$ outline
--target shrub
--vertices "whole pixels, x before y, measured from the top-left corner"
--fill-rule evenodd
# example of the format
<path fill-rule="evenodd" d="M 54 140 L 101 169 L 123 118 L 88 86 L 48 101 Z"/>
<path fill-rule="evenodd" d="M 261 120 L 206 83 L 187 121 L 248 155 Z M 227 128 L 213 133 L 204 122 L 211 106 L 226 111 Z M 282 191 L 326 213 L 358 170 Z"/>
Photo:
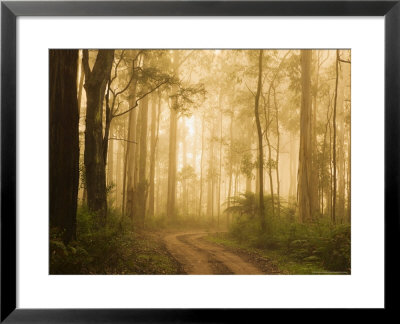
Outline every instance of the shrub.
<path fill-rule="evenodd" d="M 350 245 L 351 236 L 350 225 L 340 225 L 335 228 L 332 232 L 330 237 L 326 241 L 325 245 L 321 250 L 321 256 L 324 266 L 328 269 L 334 271 L 341 271 L 350 272 L 351 264 L 350 256 L 351 254 L 351 243 Z"/>
<path fill-rule="evenodd" d="M 125 268 L 126 259 L 124 255 L 132 241 L 132 224 L 127 218 L 123 218 L 114 210 L 109 210 L 107 217 L 107 223 L 105 227 L 100 226 L 94 214 L 90 213 L 86 207 L 79 207 L 77 214 L 77 240 L 71 242 L 66 247 L 61 240 L 59 233 L 53 230 L 50 237 L 50 272 L 53 274 L 66 273 L 70 274 L 83 273 L 114 273 L 117 269 Z"/>
<path fill-rule="evenodd" d="M 314 263 L 319 264 L 327 270 L 331 271 L 350 272 L 350 225 L 335 225 L 331 224 L 330 220 L 321 216 L 317 223 L 303 224 L 293 222 L 294 209 L 287 204 L 281 202 L 280 218 L 272 216 L 272 201 L 270 196 L 265 197 L 266 212 L 265 217 L 266 219 L 267 229 L 264 233 L 260 231 L 259 218 L 254 216 L 258 213 L 258 207 L 253 193 L 247 193 L 231 199 L 232 206 L 225 211 L 234 215 L 234 221 L 229 230 L 230 235 L 239 242 L 257 248 L 269 250 L 279 250 L 281 254 L 297 262 L 304 263 Z M 276 204 L 275 209 L 279 208 Z"/>

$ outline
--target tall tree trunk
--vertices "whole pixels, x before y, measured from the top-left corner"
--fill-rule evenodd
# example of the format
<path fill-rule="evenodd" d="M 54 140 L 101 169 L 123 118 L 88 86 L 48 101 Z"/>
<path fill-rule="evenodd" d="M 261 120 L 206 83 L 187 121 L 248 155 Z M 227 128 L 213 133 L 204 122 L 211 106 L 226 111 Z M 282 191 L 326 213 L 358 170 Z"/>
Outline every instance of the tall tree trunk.
<path fill-rule="evenodd" d="M 311 179 L 312 183 L 313 197 L 319 202 L 319 196 L 318 187 L 319 179 L 318 160 L 317 153 L 318 155 L 317 144 L 317 102 L 319 82 L 319 78 L 320 60 L 319 51 L 315 49 L 314 53 L 316 57 L 315 68 L 315 82 L 312 93 L 313 93 L 312 118 L 312 146 L 311 144 L 312 150 L 312 174 Z M 319 212 L 319 203 L 315 203 L 316 212 Z"/>
<path fill-rule="evenodd" d="M 229 209 L 231 201 L 232 189 L 233 166 L 233 126 L 234 112 L 232 109 L 230 119 L 230 152 L 229 171 L 229 176 L 228 195 L 228 200 L 227 205 L 228 209 Z M 227 212 L 227 224 L 229 227 L 229 215 Z"/>
<path fill-rule="evenodd" d="M 268 98 L 267 103 L 268 109 L 266 114 L 265 115 L 266 121 L 265 137 L 266 137 L 268 152 L 268 171 L 270 190 L 271 197 L 272 211 L 272 215 L 274 218 L 275 214 L 275 210 L 274 191 L 273 184 L 272 169 L 273 167 L 272 162 L 273 164 L 272 155 L 272 149 L 269 137 L 269 128 L 272 121 L 270 118 L 270 90 L 268 93 Z"/>
<path fill-rule="evenodd" d="M 114 176 L 114 144 L 115 140 L 110 140 L 109 142 L 108 155 L 107 172 L 107 176 L 106 178 L 107 182 L 107 186 L 109 187 L 113 185 L 115 185 Z M 113 127 L 111 126 L 110 132 L 110 136 L 113 137 Z M 114 190 L 115 192 L 115 187 Z"/>
<path fill-rule="evenodd" d="M 110 186 L 114 183 L 113 170 L 114 165 L 113 167 L 114 160 L 113 156 L 114 152 L 114 140 L 110 140 L 109 145 L 108 153 L 107 174 L 107 185 Z M 110 129 L 110 136 L 113 137 L 113 129 Z"/>
<path fill-rule="evenodd" d="M 178 113 L 175 108 L 176 107 L 171 107 L 170 112 L 170 125 L 169 148 L 169 153 L 168 176 L 168 185 L 167 208 L 167 218 L 170 220 L 175 217 L 175 211 L 176 189 L 176 184 L 177 162 L 177 133 Z"/>
<path fill-rule="evenodd" d="M 330 128 L 330 124 L 331 114 L 330 112 L 331 102 L 330 100 L 327 109 L 327 121 L 325 126 L 325 130 L 323 143 L 322 152 L 322 159 L 321 157 L 322 163 L 322 170 L 324 170 L 325 158 L 328 129 Z M 324 195 L 325 183 L 323 183 L 321 187 L 321 214 L 324 215 Z M 330 207 L 330 200 L 327 199 L 328 213 L 329 215 Z M 331 162 L 331 157 L 329 157 L 329 166 L 331 165 L 330 160 Z M 329 189 L 328 194 L 331 193 Z M 330 146 L 329 149 L 331 149 Z"/>
<path fill-rule="evenodd" d="M 253 133 L 254 131 L 252 123 L 252 119 L 249 119 L 249 121 L 247 124 L 247 139 L 248 147 L 250 154 L 250 163 L 253 157 L 251 151 L 252 153 L 252 149 Z M 252 192 L 252 169 L 249 174 L 246 174 L 246 192 Z"/>
<path fill-rule="evenodd" d="M 187 145 L 186 140 L 187 132 L 187 128 L 185 124 L 185 118 L 184 116 L 181 120 L 180 134 L 179 138 L 181 139 L 182 145 L 182 163 L 184 169 L 187 165 Z M 184 176 L 181 183 L 182 187 L 182 207 L 183 213 L 186 217 L 188 213 L 187 203 L 188 201 L 187 188 L 187 178 L 186 180 Z"/>
<path fill-rule="evenodd" d="M 157 160 L 157 164 L 156 171 L 157 177 L 156 175 L 157 180 L 156 184 L 155 203 L 155 214 L 159 215 L 161 211 L 161 199 L 160 195 L 161 183 L 161 166 L 158 158 Z M 157 152 L 156 156 L 158 157 L 159 155 L 159 151 L 157 147 Z"/>
<path fill-rule="evenodd" d="M 82 100 L 83 85 L 84 79 L 84 72 L 81 58 L 80 60 L 79 69 L 79 77 L 78 94 L 78 110 L 79 116 L 81 115 L 80 112 L 81 112 Z"/>
<path fill-rule="evenodd" d="M 336 214 L 336 219 L 341 223 L 343 223 L 345 216 L 345 178 L 346 174 L 345 161 L 345 147 L 344 143 L 345 135 L 344 110 L 344 96 L 345 80 L 343 76 L 341 65 L 339 60 L 339 78 L 338 83 L 337 106 L 337 157 L 338 189 L 338 194 Z"/>
<path fill-rule="evenodd" d="M 170 109 L 170 124 L 169 145 L 168 180 L 167 207 L 167 218 L 170 220 L 175 218 L 176 185 L 177 163 L 177 133 L 178 121 L 177 100 L 176 96 L 178 91 L 178 86 L 173 84 L 172 91 L 172 103 Z M 174 64 L 173 71 L 176 76 L 179 76 L 178 64 L 179 55 L 177 51 L 174 51 Z"/>
<path fill-rule="evenodd" d="M 337 177 L 336 154 L 336 132 L 337 104 L 338 90 L 339 74 L 339 50 L 337 50 L 336 53 L 336 74 L 335 93 L 334 100 L 333 123 L 333 180 L 332 178 L 333 183 L 332 204 L 332 222 L 336 224 L 336 201 L 337 181 Z"/>
<path fill-rule="evenodd" d="M 273 87 L 274 97 L 274 103 L 275 111 L 276 117 L 275 115 L 276 123 L 277 140 L 276 155 L 276 171 L 277 191 L 277 216 L 280 217 L 280 188 L 279 167 L 279 163 L 280 145 L 280 141 L 279 120 L 279 111 L 278 106 L 276 100 L 276 94 L 275 87 Z"/>
<path fill-rule="evenodd" d="M 202 119 L 202 138 L 201 151 L 200 170 L 200 185 L 199 204 L 199 217 L 201 217 L 202 211 L 202 205 L 203 185 L 203 167 L 204 151 L 205 123 L 205 117 L 203 114 Z"/>
<path fill-rule="evenodd" d="M 116 170 L 116 206 L 121 208 L 122 211 L 124 211 L 123 204 L 123 197 L 125 177 L 125 156 L 126 156 L 124 148 L 124 143 L 121 141 L 116 142 L 118 143 L 114 143 L 117 145 L 117 149 Z"/>
<path fill-rule="evenodd" d="M 215 174 L 214 167 L 214 135 L 215 127 L 213 119 L 212 121 L 211 131 L 210 138 L 209 158 L 208 169 L 208 183 L 207 204 L 207 211 L 208 217 L 212 218 L 211 219 L 212 224 L 213 223 L 214 209 L 214 172 Z"/>
<path fill-rule="evenodd" d="M 50 187 L 50 226 L 59 228 L 63 236 L 63 240 L 67 245 L 71 239 L 76 239 L 76 221 L 77 201 L 79 178 L 79 109 L 77 95 L 77 82 L 78 50 L 50 50 L 50 96 L 49 100 L 50 104 Z"/>
<path fill-rule="evenodd" d="M 217 223 L 219 229 L 220 217 L 221 197 L 221 188 L 222 168 L 222 136 L 223 118 L 223 114 L 221 105 L 222 97 L 221 92 L 220 95 L 219 101 L 220 117 L 220 136 L 219 141 L 220 139 L 219 156 L 219 170 L 218 181 L 217 202 Z"/>
<path fill-rule="evenodd" d="M 134 177 L 136 165 L 136 158 L 138 150 L 138 144 L 137 133 L 136 129 L 138 116 L 138 107 L 129 112 L 128 125 L 128 141 L 126 144 L 127 149 L 126 151 L 125 162 L 124 179 L 125 177 L 124 186 L 123 199 L 124 209 L 126 216 L 133 220 L 134 218 Z M 129 105 L 133 106 L 136 101 L 136 81 L 130 88 L 130 94 Z"/>
<path fill-rule="evenodd" d="M 347 197 L 348 201 L 347 212 L 347 219 L 350 224 L 351 222 L 351 123 L 349 123 L 348 138 L 348 189 L 347 187 L 348 191 Z"/>
<path fill-rule="evenodd" d="M 156 130 L 156 125 L 158 116 L 157 111 L 157 104 L 156 97 L 157 96 L 153 95 L 152 100 L 151 121 L 150 150 L 150 161 L 149 192 L 149 198 L 148 217 L 154 217 L 154 204 L 155 182 L 155 166 L 156 144 L 156 137 L 157 139 Z"/>
<path fill-rule="evenodd" d="M 330 215 L 332 221 L 333 219 L 333 154 L 332 149 L 333 145 L 332 140 L 332 125 L 329 121 L 328 125 L 329 129 L 329 187 L 327 195 L 328 195 L 328 209 L 327 214 Z"/>
<path fill-rule="evenodd" d="M 128 143 L 124 143 L 123 160 L 124 161 L 123 166 L 122 175 L 122 179 L 121 184 L 122 182 L 121 195 L 121 205 L 122 215 L 126 215 L 126 195 L 127 181 L 128 175 L 127 177 L 128 163 L 128 155 L 130 150 L 129 149 Z M 129 117 L 128 120 L 128 138 L 131 136 L 130 132 L 131 128 L 129 127 L 131 123 L 131 121 Z M 124 122 L 124 131 L 125 129 L 125 120 Z M 123 133 L 125 136 L 125 131 Z M 136 113 L 137 115 L 137 110 Z"/>
<path fill-rule="evenodd" d="M 141 124 L 140 147 L 139 170 L 139 180 L 136 192 L 138 207 L 137 211 L 138 217 L 137 216 L 138 226 L 143 229 L 144 225 L 146 212 L 146 206 L 148 187 L 148 182 L 146 176 L 147 150 L 147 146 L 148 112 L 148 103 L 149 99 L 147 95 L 143 100 L 143 104 L 140 111 L 141 117 Z"/>
<path fill-rule="evenodd" d="M 263 50 L 260 50 L 259 54 L 258 71 L 258 81 L 257 90 L 255 98 L 255 116 L 257 129 L 258 139 L 259 163 L 259 183 L 260 188 L 259 197 L 259 214 L 261 229 L 263 231 L 265 231 L 266 227 L 264 210 L 265 210 L 264 206 L 263 187 L 263 143 L 261 126 L 259 114 L 259 102 L 260 96 L 262 89 L 262 72 L 263 54 Z"/>
<path fill-rule="evenodd" d="M 302 94 L 301 101 L 300 124 L 300 142 L 299 165 L 299 182 L 298 186 L 299 204 L 299 213 L 301 222 L 311 222 L 314 216 L 313 201 L 313 191 L 311 187 L 312 183 L 312 156 L 311 111 L 311 50 L 301 50 L 301 74 Z"/>
<path fill-rule="evenodd" d="M 194 119 L 194 133 L 192 149 L 192 161 L 191 161 L 194 172 L 197 174 L 197 162 L 196 164 L 197 158 L 197 153 L 198 149 L 197 144 L 197 139 L 199 135 L 198 130 L 196 119 Z M 193 216 L 197 215 L 198 208 L 197 205 L 197 193 L 198 187 L 194 181 L 191 185 L 191 193 L 190 191 L 191 200 L 190 204 Z"/>
<path fill-rule="evenodd" d="M 157 177 L 156 197 L 155 201 L 156 201 L 155 211 L 158 215 L 159 214 L 161 209 L 160 206 L 161 206 L 160 199 L 161 176 L 160 168 L 161 168 L 158 157 L 159 157 L 159 147 L 158 143 L 160 126 L 161 106 L 161 101 L 162 97 L 160 91 L 157 91 L 158 95 L 158 105 L 157 120 L 156 141 L 156 152 L 155 156 L 157 163 L 156 169 Z"/>
<path fill-rule="evenodd" d="M 135 160 L 134 165 L 134 174 L 133 187 L 134 185 L 133 198 L 132 198 L 135 202 L 135 197 L 137 188 L 139 181 L 139 164 L 140 152 L 141 138 L 142 116 L 141 112 L 143 105 L 143 99 L 139 104 L 138 108 L 136 127 L 136 153 L 134 157 Z M 138 207 L 137 206 L 136 201 L 134 204 L 134 208 Z"/>
<path fill-rule="evenodd" d="M 85 86 L 87 101 L 85 141 L 85 153 L 84 158 L 85 162 L 88 204 L 89 210 L 97 214 L 101 225 L 105 224 L 107 210 L 106 187 L 106 182 L 103 139 L 103 125 L 102 121 L 103 109 L 103 101 L 107 82 L 109 78 L 114 56 L 114 50 L 99 50 L 97 56 L 92 72 L 90 71 L 88 50 L 83 50 L 83 63 L 85 71 Z"/>
<path fill-rule="evenodd" d="M 288 193 L 289 199 L 290 199 L 296 196 L 297 177 L 296 176 L 297 172 L 296 171 L 296 161 L 298 156 L 295 143 L 295 137 L 293 133 L 294 132 L 290 132 L 290 157 L 289 155 L 290 163 L 290 178 L 289 195 Z"/>

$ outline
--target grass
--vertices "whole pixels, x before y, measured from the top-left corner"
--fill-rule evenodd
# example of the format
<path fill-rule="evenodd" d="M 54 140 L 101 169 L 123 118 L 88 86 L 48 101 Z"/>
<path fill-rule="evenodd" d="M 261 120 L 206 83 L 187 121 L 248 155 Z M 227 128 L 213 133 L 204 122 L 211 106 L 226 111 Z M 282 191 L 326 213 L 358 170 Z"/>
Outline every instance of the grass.
<path fill-rule="evenodd" d="M 301 223 L 295 221 L 295 207 L 282 200 L 280 206 L 273 202 L 270 196 L 264 196 L 266 229 L 261 230 L 258 214 L 259 207 L 254 193 L 248 192 L 231 198 L 231 206 L 224 211 L 232 215 L 233 220 L 229 229 L 229 234 L 222 238 L 221 244 L 235 244 L 237 248 L 254 249 L 263 256 L 277 263 L 279 268 L 285 273 L 296 274 L 320 274 L 325 273 L 334 274 L 349 274 L 351 270 L 351 262 L 350 258 L 351 252 L 351 224 L 333 224 L 327 216 L 319 215 L 313 222 Z M 279 217 L 273 212 L 280 208 Z"/>
<path fill-rule="evenodd" d="M 250 254 L 260 256 L 269 260 L 278 267 L 282 274 L 323 274 L 332 274 L 336 273 L 325 269 L 319 261 L 300 261 L 286 254 L 285 251 L 279 249 L 275 250 L 271 249 L 263 249 L 254 247 L 251 243 L 240 242 L 228 233 L 218 233 L 214 234 L 211 234 L 205 238 L 211 242 L 225 246 L 225 247 L 243 251 Z"/>
<path fill-rule="evenodd" d="M 107 226 L 103 227 L 96 226 L 95 215 L 90 214 L 86 208 L 81 207 L 78 212 L 77 219 L 77 240 L 65 246 L 60 238 L 60 233 L 53 229 L 50 238 L 50 274 L 173 274 L 180 273 L 179 265 L 169 254 L 157 238 L 144 232 L 132 231 L 133 227 L 129 220 L 121 218 L 116 212 L 111 210 L 108 214 Z"/>

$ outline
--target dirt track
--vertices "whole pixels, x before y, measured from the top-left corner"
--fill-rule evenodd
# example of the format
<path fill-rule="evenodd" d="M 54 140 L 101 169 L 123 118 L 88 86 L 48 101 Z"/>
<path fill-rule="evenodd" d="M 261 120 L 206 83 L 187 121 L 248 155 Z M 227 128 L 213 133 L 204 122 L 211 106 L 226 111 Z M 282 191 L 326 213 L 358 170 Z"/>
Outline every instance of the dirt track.
<path fill-rule="evenodd" d="M 165 235 L 164 240 L 167 248 L 172 256 L 180 263 L 187 274 L 264 274 L 258 267 L 244 260 L 239 256 L 218 245 L 208 242 L 203 239 L 209 233 L 176 233 Z"/>

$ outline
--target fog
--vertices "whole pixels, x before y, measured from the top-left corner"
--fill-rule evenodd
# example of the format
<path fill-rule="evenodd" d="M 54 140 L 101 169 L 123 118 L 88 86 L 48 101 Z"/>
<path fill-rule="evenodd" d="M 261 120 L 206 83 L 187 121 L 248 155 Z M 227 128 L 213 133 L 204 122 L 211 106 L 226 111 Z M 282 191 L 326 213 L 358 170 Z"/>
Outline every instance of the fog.
<path fill-rule="evenodd" d="M 128 228 L 132 231 L 157 231 L 169 228 L 194 228 L 220 232 L 245 233 L 247 227 L 241 223 L 246 216 L 256 231 L 273 236 L 283 224 L 305 224 L 311 228 L 314 224 L 349 225 L 351 220 L 351 61 L 350 50 L 223 50 L 159 50 L 128 49 L 124 50 L 77 50 L 75 78 L 78 113 L 78 138 L 73 150 L 79 150 L 79 176 L 74 211 L 84 207 L 102 227 L 116 219 L 129 221 Z M 79 230 L 79 215 L 74 219 L 70 236 L 65 242 L 73 240 Z"/>

